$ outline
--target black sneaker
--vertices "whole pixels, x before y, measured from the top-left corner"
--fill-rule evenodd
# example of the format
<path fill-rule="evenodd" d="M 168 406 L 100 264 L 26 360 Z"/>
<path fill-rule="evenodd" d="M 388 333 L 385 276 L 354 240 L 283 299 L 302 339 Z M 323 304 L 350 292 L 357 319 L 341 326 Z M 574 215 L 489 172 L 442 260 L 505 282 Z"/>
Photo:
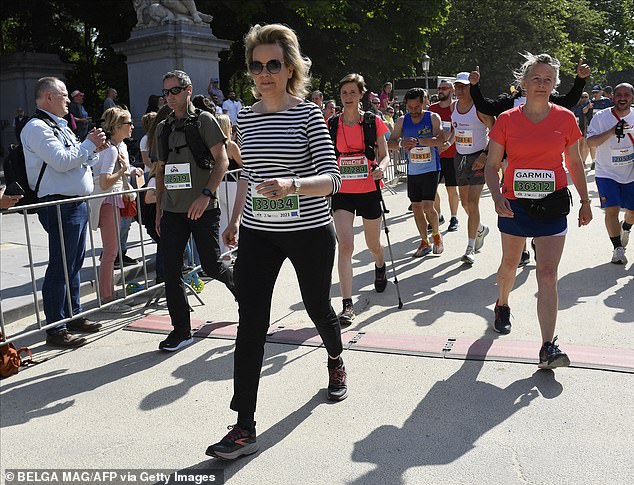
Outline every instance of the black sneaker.
<path fill-rule="evenodd" d="M 498 302 L 496 301 L 494 312 L 495 313 L 494 330 L 499 333 L 505 335 L 511 333 L 510 311 L 510 307 L 507 305 L 498 305 Z"/>
<path fill-rule="evenodd" d="M 354 309 L 352 304 L 344 304 L 342 312 L 338 316 L 341 328 L 342 327 L 350 326 L 355 317 Z"/>
<path fill-rule="evenodd" d="M 559 367 L 566 367 L 570 365 L 570 360 L 566 353 L 562 352 L 555 343 L 558 337 L 556 335 L 551 342 L 545 342 L 541 348 L 539 354 L 539 362 L 538 367 L 542 369 L 553 369 Z"/>
<path fill-rule="evenodd" d="M 124 254 L 122 258 L 124 266 L 133 266 L 139 264 L 139 261 Z"/>
<path fill-rule="evenodd" d="M 172 331 L 165 340 L 161 341 L 159 345 L 159 350 L 168 351 L 173 352 L 185 347 L 193 343 L 193 338 L 189 334 L 186 336 L 182 336 Z"/>
<path fill-rule="evenodd" d="M 381 293 L 385 290 L 388 283 L 386 272 L 386 263 L 380 268 L 375 265 L 375 276 L 374 285 L 376 292 Z"/>
<path fill-rule="evenodd" d="M 523 250 L 521 256 L 520 263 L 519 261 L 518 267 L 523 267 L 527 265 L 529 263 L 530 259 L 530 252 L 527 250 Z"/>
<path fill-rule="evenodd" d="M 333 368 L 328 367 L 329 375 L 329 383 L 327 393 L 328 400 L 333 401 L 340 401 L 346 398 L 348 393 L 347 382 L 347 375 L 342 359 L 340 364 Z"/>
<path fill-rule="evenodd" d="M 457 217 L 453 216 L 450 219 L 449 225 L 447 229 L 448 232 L 454 232 L 458 230 L 459 224 Z"/>
<path fill-rule="evenodd" d="M 232 460 L 244 455 L 249 455 L 257 452 L 259 448 L 256 438 L 255 426 L 250 430 L 239 427 L 237 424 L 232 426 L 228 426 L 229 432 L 221 441 L 208 447 L 206 451 L 206 455 L 227 460 Z"/>

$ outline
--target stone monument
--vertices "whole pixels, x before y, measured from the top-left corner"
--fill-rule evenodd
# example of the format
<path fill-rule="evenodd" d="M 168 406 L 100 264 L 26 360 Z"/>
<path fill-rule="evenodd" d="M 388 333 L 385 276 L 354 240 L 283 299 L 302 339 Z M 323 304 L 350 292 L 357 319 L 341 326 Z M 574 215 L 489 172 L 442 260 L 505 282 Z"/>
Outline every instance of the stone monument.
<path fill-rule="evenodd" d="M 113 46 L 116 51 L 125 55 L 127 59 L 130 108 L 134 120 L 138 123 L 145 111 L 149 95 L 162 93 L 162 76 L 169 70 L 178 69 L 186 71 L 192 79 L 194 94 L 207 94 L 206 90 L 210 79 L 219 77 L 219 53 L 229 48 L 232 42 L 214 37 L 209 24 L 214 17 L 197 10 L 194 0 L 132 0 L 137 16 L 137 23 L 127 41 Z"/>

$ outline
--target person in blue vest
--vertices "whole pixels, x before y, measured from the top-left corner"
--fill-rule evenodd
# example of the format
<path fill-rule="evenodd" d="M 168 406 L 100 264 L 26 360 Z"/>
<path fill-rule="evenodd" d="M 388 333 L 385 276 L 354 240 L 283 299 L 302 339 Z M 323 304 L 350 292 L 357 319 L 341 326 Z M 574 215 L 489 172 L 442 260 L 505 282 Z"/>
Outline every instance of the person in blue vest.
<path fill-rule="evenodd" d="M 405 95 L 404 100 L 408 113 L 397 120 L 388 143 L 389 149 L 398 150 L 401 145 L 407 154 L 408 164 L 408 177 L 407 186 L 408 196 L 411 202 L 415 220 L 421 239 L 418 249 L 414 252 L 413 257 L 423 257 L 430 253 L 440 254 L 445 250 L 439 228 L 439 216 L 434 206 L 441 168 L 438 147 L 443 145 L 446 140 L 446 135 L 442 128 L 442 121 L 439 115 L 430 111 L 425 111 L 424 107 L 429 104 L 427 92 L 421 88 L 411 88 Z M 433 248 L 429 241 L 427 228 L 429 222 L 432 228 Z"/>

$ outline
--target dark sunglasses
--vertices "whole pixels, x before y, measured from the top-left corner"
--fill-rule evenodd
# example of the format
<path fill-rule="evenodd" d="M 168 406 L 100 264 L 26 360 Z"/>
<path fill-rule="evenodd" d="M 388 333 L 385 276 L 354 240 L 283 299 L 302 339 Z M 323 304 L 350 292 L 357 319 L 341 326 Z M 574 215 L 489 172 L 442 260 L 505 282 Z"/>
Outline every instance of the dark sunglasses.
<path fill-rule="evenodd" d="M 250 63 L 248 67 L 250 72 L 255 75 L 258 75 L 262 73 L 265 67 L 270 74 L 276 74 L 280 72 L 284 61 L 273 59 L 264 64 L 258 61 L 254 61 Z"/>
<path fill-rule="evenodd" d="M 127 121 L 129 122 L 123 122 L 120 124 L 124 125 L 128 125 L 132 126 L 133 124 L 133 122 L 131 121 Z"/>
<path fill-rule="evenodd" d="M 181 87 L 183 86 L 178 86 L 167 89 L 163 89 L 162 92 L 163 96 L 166 97 L 171 93 L 173 95 L 177 95 L 179 94 L 189 86 Z"/>

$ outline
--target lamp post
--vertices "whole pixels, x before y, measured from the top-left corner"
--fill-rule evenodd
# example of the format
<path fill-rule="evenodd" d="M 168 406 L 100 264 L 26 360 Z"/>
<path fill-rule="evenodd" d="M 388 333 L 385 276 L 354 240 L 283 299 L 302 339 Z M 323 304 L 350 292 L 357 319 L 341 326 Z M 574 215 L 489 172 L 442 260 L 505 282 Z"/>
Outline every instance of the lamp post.
<path fill-rule="evenodd" d="M 425 53 L 422 57 L 422 62 L 421 60 L 422 68 L 423 72 L 424 70 L 425 78 L 425 89 L 428 90 L 428 73 L 430 65 L 431 58 L 426 54 Z"/>

